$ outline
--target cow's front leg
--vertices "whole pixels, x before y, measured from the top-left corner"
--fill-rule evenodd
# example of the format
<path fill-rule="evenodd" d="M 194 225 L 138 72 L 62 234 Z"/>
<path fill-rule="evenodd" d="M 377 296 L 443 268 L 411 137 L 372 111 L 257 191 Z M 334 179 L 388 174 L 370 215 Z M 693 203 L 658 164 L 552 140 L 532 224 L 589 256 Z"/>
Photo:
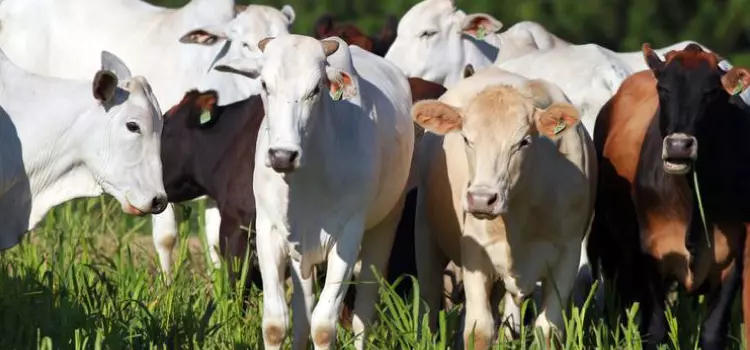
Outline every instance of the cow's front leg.
<path fill-rule="evenodd" d="M 178 228 L 175 213 L 175 208 L 173 203 L 168 203 L 167 207 L 162 213 L 158 214 L 152 215 L 152 235 L 155 247 L 166 283 L 171 283 L 171 270 L 173 249 L 178 239 Z"/>
<path fill-rule="evenodd" d="M 209 256 L 214 267 L 218 269 L 221 265 L 220 254 L 219 255 L 220 247 L 221 215 L 217 203 L 213 199 L 206 197 L 206 207 L 204 212 L 205 224 L 205 231 L 207 246 L 208 246 Z"/>
<path fill-rule="evenodd" d="M 301 262 L 296 260 L 291 260 L 291 275 L 293 283 L 292 310 L 293 308 L 293 325 L 294 329 L 292 349 L 297 350 L 306 350 L 310 332 L 310 321 L 314 304 L 313 283 L 313 276 L 310 276 L 306 279 L 302 277 L 301 266 Z"/>
<path fill-rule="evenodd" d="M 542 282 L 542 306 L 539 314 L 535 322 L 535 327 L 541 328 L 542 332 L 546 338 L 548 347 L 550 346 L 555 334 L 564 329 L 564 319 L 563 314 L 569 298 L 575 285 L 580 260 L 581 246 L 579 242 L 572 242 L 565 247 L 555 265 L 547 267 L 547 273 Z"/>
<path fill-rule="evenodd" d="M 403 196 L 387 216 L 376 226 L 365 232 L 361 246 L 360 256 L 362 263 L 362 267 L 356 288 L 357 292 L 355 302 L 354 318 L 351 325 L 355 335 L 355 347 L 360 350 L 364 349 L 367 336 L 367 327 L 374 317 L 376 303 L 378 299 L 378 291 L 379 285 L 373 272 L 373 268 L 385 278 L 385 274 L 397 228 L 403 210 L 404 198 Z"/>
<path fill-rule="evenodd" d="M 264 307 L 262 324 L 264 345 L 264 349 L 280 349 L 287 331 L 289 319 L 284 290 L 285 270 L 288 252 L 284 240 L 284 233 L 268 219 L 266 215 L 261 215 L 259 210 L 256 221 L 256 227 L 257 231 L 256 242 L 258 253 L 259 265 L 261 272 L 263 288 L 263 299 Z"/>
<path fill-rule="evenodd" d="M 336 323 L 347 291 L 354 266 L 357 260 L 364 231 L 364 218 L 358 217 L 351 220 L 345 224 L 337 241 L 333 246 L 328 254 L 328 259 L 325 283 L 318 302 L 313 311 L 311 328 L 314 345 L 316 350 L 333 348 L 336 340 Z"/>
<path fill-rule="evenodd" d="M 489 349 L 494 338 L 495 326 L 490 303 L 490 293 L 493 283 L 492 272 L 493 266 L 486 253 L 475 237 L 466 234 L 461 241 L 461 254 L 463 269 L 463 280 L 466 299 L 466 311 L 463 335 L 465 348 L 469 349 L 472 342 L 475 350 Z"/>

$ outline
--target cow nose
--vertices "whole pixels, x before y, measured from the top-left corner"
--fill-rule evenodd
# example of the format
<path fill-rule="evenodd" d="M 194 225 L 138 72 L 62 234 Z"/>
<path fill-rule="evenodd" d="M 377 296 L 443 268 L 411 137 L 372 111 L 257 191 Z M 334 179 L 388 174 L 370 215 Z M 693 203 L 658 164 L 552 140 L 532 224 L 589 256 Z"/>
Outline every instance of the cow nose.
<path fill-rule="evenodd" d="M 683 134 L 676 134 L 674 135 L 668 135 L 665 139 L 664 148 L 665 146 L 665 154 L 667 159 L 676 160 L 695 160 L 697 157 L 697 143 L 695 137 Z"/>
<path fill-rule="evenodd" d="M 159 214 L 165 210 L 167 206 L 168 202 L 166 196 L 160 195 L 153 198 L 151 204 L 151 213 L 154 214 Z"/>
<path fill-rule="evenodd" d="M 495 211 L 495 207 L 498 201 L 499 195 L 497 191 L 483 190 L 475 190 L 473 191 L 467 191 L 467 208 L 470 213 L 481 217 L 485 217 L 489 216 L 492 217 L 496 216 Z"/>
<path fill-rule="evenodd" d="M 278 172 L 291 172 L 295 167 L 295 161 L 297 160 L 299 153 L 298 151 L 282 149 L 270 148 L 268 152 L 269 160 L 272 168 Z"/>

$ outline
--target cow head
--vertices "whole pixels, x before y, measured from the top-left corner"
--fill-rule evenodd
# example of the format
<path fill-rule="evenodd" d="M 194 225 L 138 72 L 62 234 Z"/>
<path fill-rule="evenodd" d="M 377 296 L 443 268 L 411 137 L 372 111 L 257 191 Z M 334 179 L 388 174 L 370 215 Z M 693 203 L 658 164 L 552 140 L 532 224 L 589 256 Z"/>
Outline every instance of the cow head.
<path fill-rule="evenodd" d="M 199 28 L 186 33 L 179 41 L 188 44 L 196 44 L 213 47 L 213 59 L 206 73 L 205 81 L 199 87 L 203 89 L 215 89 L 219 91 L 223 101 L 230 103 L 260 92 L 260 86 L 257 81 L 245 79 L 227 81 L 227 76 L 212 70 L 217 65 L 243 57 L 256 57 L 260 55 L 260 51 L 257 47 L 257 43 L 263 38 L 288 34 L 295 19 L 295 12 L 291 6 L 286 5 L 280 10 L 269 6 L 257 5 L 249 5 L 231 21 L 221 26 Z"/>
<path fill-rule="evenodd" d="M 402 18 L 398 25 L 397 36 L 385 57 L 396 64 L 407 76 L 418 77 L 448 86 L 461 79 L 462 68 L 468 63 L 472 63 L 479 67 L 491 64 L 497 55 L 498 49 L 484 40 L 496 37 L 502 27 L 502 23 L 490 15 L 481 13 L 468 15 L 455 9 L 453 0 L 424 0 L 411 8 Z"/>
<path fill-rule="evenodd" d="M 698 157 L 698 148 L 701 143 L 719 135 L 712 135 L 712 124 L 722 120 L 721 116 L 707 115 L 711 106 L 728 100 L 728 94 L 734 95 L 743 91 L 750 83 L 750 72 L 743 68 L 734 67 L 723 75 L 718 66 L 720 60 L 717 55 L 705 51 L 699 46 L 692 43 L 686 46 L 684 50 L 667 52 L 663 61 L 654 51 L 647 42 L 643 47 L 643 53 L 647 64 L 657 81 L 656 87 L 659 97 L 658 127 L 663 139 L 662 151 L 663 169 L 670 174 L 680 175 L 687 174 Z"/>
<path fill-rule="evenodd" d="M 160 140 L 162 129 L 162 124 L 160 108 L 146 79 L 140 76 L 132 77 L 130 71 L 120 59 L 111 53 L 104 51 L 101 55 L 101 69 L 96 74 L 92 83 L 92 97 L 98 101 L 100 112 L 94 113 L 90 127 L 84 136 L 80 152 L 82 159 L 104 191 L 117 199 L 126 213 L 137 215 L 149 213 L 160 213 L 166 208 L 167 200 L 162 180 L 162 165 L 160 157 Z"/>
<path fill-rule="evenodd" d="M 418 102 L 412 109 L 412 118 L 425 129 L 439 134 L 456 133 L 462 136 L 469 165 L 470 181 L 462 201 L 463 210 L 480 219 L 493 219 L 507 212 L 510 201 L 527 187 L 525 179 L 530 178 L 533 157 L 541 157 L 537 153 L 548 150 L 556 144 L 563 133 L 575 128 L 579 122 L 579 113 L 572 105 L 562 102 L 554 104 L 543 84 L 533 81 L 519 88 L 507 86 L 491 86 L 477 95 L 461 110 L 436 100 Z"/>
<path fill-rule="evenodd" d="M 234 73 L 260 80 L 262 87 L 261 95 L 267 116 L 266 122 L 268 127 L 269 150 L 258 149 L 257 152 L 268 152 L 264 163 L 278 172 L 289 173 L 304 165 L 306 136 L 311 133 L 318 118 L 311 117 L 321 115 L 323 103 L 330 103 L 334 100 L 354 98 L 357 94 L 357 83 L 354 76 L 344 70 L 332 66 L 330 60 L 332 55 L 338 51 L 351 68 L 351 58 L 347 46 L 341 39 L 335 38 L 320 40 L 309 37 L 291 34 L 275 38 L 267 38 L 259 42 L 258 46 L 263 52 L 263 56 L 255 59 L 243 59 L 218 66 L 216 70 Z"/>

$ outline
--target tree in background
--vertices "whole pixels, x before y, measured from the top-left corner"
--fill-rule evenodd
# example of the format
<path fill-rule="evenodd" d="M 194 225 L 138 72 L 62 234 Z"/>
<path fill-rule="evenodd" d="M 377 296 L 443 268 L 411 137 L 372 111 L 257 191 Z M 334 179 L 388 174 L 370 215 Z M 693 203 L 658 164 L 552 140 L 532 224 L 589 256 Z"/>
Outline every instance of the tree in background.
<path fill-rule="evenodd" d="M 639 50 L 643 42 L 649 42 L 654 46 L 664 46 L 683 40 L 695 40 L 729 58 L 736 64 L 750 65 L 750 4 L 750 0 L 455 0 L 457 6 L 466 12 L 485 12 L 493 15 L 508 27 L 522 20 L 531 20 L 541 23 L 549 30 L 564 39 L 578 44 L 595 43 L 617 51 L 628 51 Z M 258 0 L 251 3 L 269 5 L 279 8 L 285 4 L 293 5 L 297 15 L 293 29 L 294 33 L 311 34 L 314 21 L 322 14 L 328 12 L 334 14 L 337 18 L 355 23 L 366 32 L 375 33 L 381 28 L 387 15 L 401 16 L 419 0 Z M 150 0 L 149 2 L 160 6 L 177 7 L 184 5 L 188 0 Z M 238 4 L 246 4 L 250 1 L 238 0 Z"/>

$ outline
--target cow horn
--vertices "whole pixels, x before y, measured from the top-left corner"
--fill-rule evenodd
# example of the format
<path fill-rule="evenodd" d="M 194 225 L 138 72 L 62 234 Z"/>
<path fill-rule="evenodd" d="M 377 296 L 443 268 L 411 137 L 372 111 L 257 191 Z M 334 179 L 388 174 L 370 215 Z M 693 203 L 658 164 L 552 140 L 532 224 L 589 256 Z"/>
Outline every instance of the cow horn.
<path fill-rule="evenodd" d="M 266 46 L 270 41 L 274 39 L 274 37 L 268 37 L 266 38 L 261 40 L 258 44 L 259 49 L 263 52 L 264 51 Z"/>
<path fill-rule="evenodd" d="M 330 40 L 322 40 L 321 43 L 326 57 L 327 57 L 336 52 L 339 47 L 339 43 L 338 41 Z"/>

